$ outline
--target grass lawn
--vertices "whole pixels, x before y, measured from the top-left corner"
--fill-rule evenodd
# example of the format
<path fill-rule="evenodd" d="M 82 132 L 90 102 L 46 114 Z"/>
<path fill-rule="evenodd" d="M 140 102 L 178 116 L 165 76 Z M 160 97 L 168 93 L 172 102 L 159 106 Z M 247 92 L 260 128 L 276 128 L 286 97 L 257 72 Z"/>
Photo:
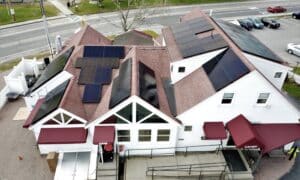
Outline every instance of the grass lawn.
<path fill-rule="evenodd" d="M 300 85 L 298 85 L 294 82 L 290 81 L 292 80 L 287 80 L 283 86 L 283 90 L 285 90 L 289 95 L 294 97 L 300 100 Z"/>
<path fill-rule="evenodd" d="M 89 0 L 81 0 L 80 4 L 78 4 L 78 8 L 72 7 L 71 9 L 74 13 L 79 15 L 92 14 L 98 13 L 115 11 L 117 10 L 115 5 L 112 0 L 104 0 L 102 1 L 102 5 L 101 7 L 96 4 L 91 4 L 90 5 Z M 216 3 L 227 2 L 231 2 L 244 1 L 242 0 L 166 0 L 166 6 L 179 5 L 199 4 L 204 3 Z M 157 6 L 163 6 L 163 0 L 143 0 L 139 0 L 139 2 L 143 2 L 144 1 L 145 5 L 150 7 Z M 120 4 L 122 8 L 126 8 L 128 5 L 128 1 L 126 0 L 119 0 Z M 130 8 L 134 8 L 134 6 L 130 6 Z"/>
<path fill-rule="evenodd" d="M 24 3 L 22 4 L 12 4 L 12 6 L 15 11 L 16 21 L 14 22 L 12 17 L 9 15 L 7 9 L 5 5 L 0 5 L 0 25 L 8 24 L 17 22 L 21 22 L 29 20 L 37 19 L 42 17 L 40 8 L 39 3 L 33 3 L 35 4 L 29 3 Z M 52 5 L 46 3 L 45 6 L 46 16 L 48 17 L 55 16 L 57 15 L 59 11 Z"/>
<path fill-rule="evenodd" d="M 300 75 L 300 67 L 295 67 L 293 70 L 293 72 Z"/>

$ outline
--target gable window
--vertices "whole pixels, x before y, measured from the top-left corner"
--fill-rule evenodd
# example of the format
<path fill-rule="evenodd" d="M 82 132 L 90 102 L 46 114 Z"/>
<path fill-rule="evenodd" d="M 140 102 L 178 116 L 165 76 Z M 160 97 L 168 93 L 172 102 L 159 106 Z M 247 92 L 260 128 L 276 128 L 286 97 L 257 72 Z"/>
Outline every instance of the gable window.
<path fill-rule="evenodd" d="M 256 103 L 259 104 L 265 104 L 267 101 L 270 95 L 270 93 L 260 93 Z"/>
<path fill-rule="evenodd" d="M 130 140 L 130 130 L 118 130 L 117 132 L 118 142 L 129 142 Z"/>
<path fill-rule="evenodd" d="M 231 104 L 234 94 L 235 93 L 224 93 L 221 103 L 222 104 Z"/>
<path fill-rule="evenodd" d="M 276 72 L 274 76 L 274 78 L 281 78 L 282 72 Z"/>
<path fill-rule="evenodd" d="M 185 71 L 185 67 L 181 66 L 178 68 L 178 72 L 180 73 L 184 73 Z"/>
<path fill-rule="evenodd" d="M 118 110 L 117 114 L 130 122 L 132 122 L 132 104 L 130 104 L 128 105 L 119 111 Z"/>
<path fill-rule="evenodd" d="M 151 130 L 149 129 L 141 129 L 143 130 L 139 130 L 139 141 L 142 142 L 150 142 L 151 140 Z"/>
<path fill-rule="evenodd" d="M 191 132 L 192 130 L 192 126 L 188 125 L 186 126 L 184 126 L 184 131 L 187 132 Z"/>
<path fill-rule="evenodd" d="M 169 141 L 170 135 L 170 130 L 168 129 L 160 129 L 159 131 L 158 129 L 157 137 L 157 141 Z"/>

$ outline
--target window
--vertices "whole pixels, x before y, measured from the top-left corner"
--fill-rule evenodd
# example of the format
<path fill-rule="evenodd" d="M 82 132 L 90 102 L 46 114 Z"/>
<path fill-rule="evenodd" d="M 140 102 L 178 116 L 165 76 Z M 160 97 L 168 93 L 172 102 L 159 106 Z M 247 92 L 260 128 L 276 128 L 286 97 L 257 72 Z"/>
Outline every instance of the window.
<path fill-rule="evenodd" d="M 143 129 L 144 130 L 139 130 L 139 141 L 142 142 L 150 142 L 151 140 L 151 130 L 147 130 Z"/>
<path fill-rule="evenodd" d="M 276 72 L 274 76 L 274 78 L 281 78 L 282 72 Z"/>
<path fill-rule="evenodd" d="M 168 122 L 158 116 L 154 114 L 155 115 L 153 115 L 145 120 L 141 122 L 144 123 L 168 123 Z"/>
<path fill-rule="evenodd" d="M 157 141 L 169 141 L 170 135 L 170 130 L 166 129 L 162 130 L 158 130 L 157 137 Z"/>
<path fill-rule="evenodd" d="M 122 116 L 122 117 L 130 122 L 132 122 L 132 104 L 130 104 L 128 105 L 116 113 L 119 115 Z"/>
<path fill-rule="evenodd" d="M 192 126 L 188 125 L 189 126 L 184 126 L 184 131 L 190 131 L 188 132 L 192 131 Z"/>
<path fill-rule="evenodd" d="M 118 142 L 129 142 L 130 140 L 130 130 L 118 130 L 117 132 Z"/>
<path fill-rule="evenodd" d="M 223 98 L 221 104 L 231 104 L 234 94 L 235 93 L 224 93 Z"/>
<path fill-rule="evenodd" d="M 260 93 L 258 99 L 257 100 L 257 104 L 265 104 L 267 101 L 270 95 L 270 93 Z"/>
<path fill-rule="evenodd" d="M 184 73 L 185 71 L 185 67 L 182 67 L 182 66 L 178 68 L 178 72 L 180 73 Z"/>
<path fill-rule="evenodd" d="M 136 121 L 138 122 L 147 116 L 151 114 L 151 111 L 150 111 L 142 106 L 138 104 L 136 104 Z"/>

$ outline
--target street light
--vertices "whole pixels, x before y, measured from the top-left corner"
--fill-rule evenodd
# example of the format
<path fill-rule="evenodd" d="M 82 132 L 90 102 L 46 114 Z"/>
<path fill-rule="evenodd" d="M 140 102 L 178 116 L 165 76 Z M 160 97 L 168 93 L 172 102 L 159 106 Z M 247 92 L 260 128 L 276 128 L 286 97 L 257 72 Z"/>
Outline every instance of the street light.
<path fill-rule="evenodd" d="M 42 15 L 44 26 L 46 37 L 48 44 L 50 53 L 52 58 L 53 58 L 53 53 L 50 39 L 49 37 L 49 33 L 47 23 L 45 12 L 44 7 L 43 0 L 40 0 L 40 7 Z"/>

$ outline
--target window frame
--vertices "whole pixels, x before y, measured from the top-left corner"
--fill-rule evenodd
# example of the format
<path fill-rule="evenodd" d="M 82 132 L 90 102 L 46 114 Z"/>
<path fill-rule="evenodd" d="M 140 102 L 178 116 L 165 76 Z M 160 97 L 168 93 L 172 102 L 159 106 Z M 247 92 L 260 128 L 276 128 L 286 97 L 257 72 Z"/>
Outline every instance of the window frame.
<path fill-rule="evenodd" d="M 170 129 L 158 129 L 157 132 L 157 136 L 156 141 L 159 142 L 169 142 L 170 140 L 170 136 L 171 132 Z M 163 133 L 163 134 L 158 133 L 161 131 L 168 131 L 168 133 L 166 134 Z M 167 140 L 164 139 L 165 138 L 167 137 Z M 163 139 L 159 139 L 159 138 L 163 138 Z"/>
<path fill-rule="evenodd" d="M 256 104 L 259 105 L 263 105 L 267 104 L 268 101 L 270 97 L 270 93 L 259 93 L 258 98 L 257 96 Z M 260 97 L 264 95 L 267 95 L 267 98 Z"/>
<path fill-rule="evenodd" d="M 128 129 L 121 129 L 117 130 L 117 138 L 118 142 L 120 142 L 124 143 L 122 142 L 130 142 L 131 138 L 130 134 L 130 130 Z M 119 132 L 120 131 L 128 131 L 128 135 L 121 135 L 120 137 Z M 119 138 L 119 137 L 124 138 L 128 137 L 130 139 L 127 141 L 122 140 L 120 141 Z"/>
<path fill-rule="evenodd" d="M 222 96 L 221 104 L 225 105 L 228 104 L 232 104 L 232 103 L 234 96 L 235 93 L 223 93 L 223 98 Z M 232 95 L 230 97 L 225 95 Z"/>
<path fill-rule="evenodd" d="M 139 129 L 138 132 L 138 142 L 151 142 L 152 140 L 152 130 L 150 129 Z M 141 131 L 148 131 L 151 133 L 149 134 L 141 134 Z M 149 137 L 149 141 L 148 139 L 141 140 L 141 138 L 146 138 Z"/>
<path fill-rule="evenodd" d="M 184 132 L 192 132 L 193 128 L 193 126 L 191 125 L 184 125 Z M 190 129 L 190 130 L 187 129 L 191 128 Z"/>
<path fill-rule="evenodd" d="M 178 73 L 185 73 L 186 67 L 184 66 L 179 66 L 178 69 Z"/>
<path fill-rule="evenodd" d="M 281 78 L 282 74 L 282 72 L 275 72 L 274 77 L 275 78 Z"/>

